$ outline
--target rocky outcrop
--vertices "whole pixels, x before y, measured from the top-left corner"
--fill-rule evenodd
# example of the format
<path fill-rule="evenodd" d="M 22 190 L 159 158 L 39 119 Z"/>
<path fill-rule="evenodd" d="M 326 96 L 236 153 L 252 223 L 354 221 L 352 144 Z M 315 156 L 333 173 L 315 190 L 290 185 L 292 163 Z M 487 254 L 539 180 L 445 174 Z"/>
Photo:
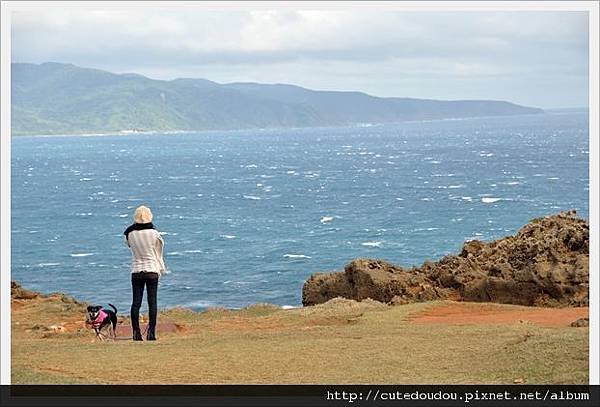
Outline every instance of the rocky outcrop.
<path fill-rule="evenodd" d="M 87 303 L 78 301 L 73 297 L 64 294 L 59 292 L 53 293 L 47 295 L 34 291 L 25 288 L 15 281 L 11 281 L 11 298 L 13 301 L 18 300 L 48 299 L 53 299 L 58 300 L 66 304 L 72 304 L 78 306 L 86 306 Z"/>
<path fill-rule="evenodd" d="M 535 219 L 520 229 L 517 234 L 487 243 L 475 240 L 465 243 L 460 254 L 446 256 L 436 262 L 425 262 L 421 267 L 405 268 L 380 260 L 364 259 L 355 260 L 346 266 L 344 272 L 314 274 L 303 285 L 303 306 L 322 303 L 336 297 L 342 297 L 358 300 L 369 298 L 391 304 L 401 304 L 441 299 L 543 306 L 587 306 L 589 282 L 589 226 L 587 221 L 577 217 L 574 210 L 552 216 Z"/>
<path fill-rule="evenodd" d="M 40 297 L 40 293 L 26 289 L 24 288 L 15 281 L 11 281 L 11 299 L 32 299 Z"/>

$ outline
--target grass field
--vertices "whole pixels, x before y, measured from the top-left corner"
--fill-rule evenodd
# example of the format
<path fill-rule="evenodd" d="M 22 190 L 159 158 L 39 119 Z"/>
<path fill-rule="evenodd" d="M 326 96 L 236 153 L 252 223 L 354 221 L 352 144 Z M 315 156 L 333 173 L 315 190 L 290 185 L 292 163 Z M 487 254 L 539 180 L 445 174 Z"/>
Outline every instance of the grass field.
<path fill-rule="evenodd" d="M 522 379 L 528 384 L 571 383 L 583 384 L 588 382 L 588 328 L 548 327 L 523 321 L 514 323 L 488 324 L 417 323 L 412 320 L 415 315 L 454 303 L 446 302 L 419 303 L 392 307 L 369 301 L 360 303 L 337 299 L 319 306 L 288 310 L 266 305 L 257 305 L 238 311 L 216 309 L 201 313 L 178 308 L 159 313 L 159 322 L 177 323 L 178 332 L 160 333 L 157 342 L 135 342 L 128 340 L 101 342 L 95 340 L 92 331 L 79 328 L 84 318 L 81 306 L 55 296 L 26 300 L 12 300 L 12 384 L 35 383 L 74 383 L 155 384 L 195 383 L 204 384 L 441 384 L 503 384 Z M 507 305 L 481 304 L 518 313 L 528 308 Z M 43 327 L 55 324 L 65 326 L 65 332 L 50 332 Z"/>

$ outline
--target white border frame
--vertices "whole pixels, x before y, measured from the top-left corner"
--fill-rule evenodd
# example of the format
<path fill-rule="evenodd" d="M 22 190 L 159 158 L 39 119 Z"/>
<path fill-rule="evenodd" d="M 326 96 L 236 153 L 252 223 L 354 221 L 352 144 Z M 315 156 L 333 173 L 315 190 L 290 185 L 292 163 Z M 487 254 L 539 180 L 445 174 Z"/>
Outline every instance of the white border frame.
<path fill-rule="evenodd" d="M 600 176 L 599 119 L 600 114 L 599 95 L 600 77 L 599 54 L 599 20 L 600 6 L 598 2 L 592 2 L 589 6 L 589 94 L 589 148 L 590 152 L 589 159 L 589 210 L 590 232 L 589 285 L 590 295 L 589 318 L 590 322 L 589 329 L 589 369 L 590 384 L 600 385 L 600 332 L 600 277 L 597 273 L 600 269 L 599 253 L 599 216 Z"/>
<path fill-rule="evenodd" d="M 600 277 L 597 272 L 600 268 L 599 257 L 599 157 L 599 71 L 599 3 L 595 1 L 427 1 L 416 2 L 344 1 L 337 2 L 327 1 L 319 2 L 303 1 L 273 2 L 269 1 L 249 2 L 167 2 L 163 1 L 147 2 L 126 1 L 120 2 L 82 1 L 7 1 L 1 4 L 1 96 L 0 143 L 1 207 L 0 255 L 0 354 L 0 384 L 11 384 L 11 348 L 10 287 L 11 243 L 10 190 L 11 183 L 10 128 L 10 76 L 10 40 L 11 34 L 10 15 L 12 11 L 38 7 L 65 6 L 72 8 L 87 7 L 99 7 L 125 9 L 133 9 L 144 7 L 188 8 L 192 7 L 215 10 L 229 9 L 245 10 L 249 9 L 296 8 L 306 7 L 316 9 L 364 8 L 398 9 L 409 11 L 419 10 L 424 11 L 438 10 L 455 11 L 540 11 L 544 10 L 563 11 L 589 11 L 589 128 L 590 144 L 589 171 L 590 271 L 596 271 L 590 273 L 590 328 L 589 376 L 590 384 L 600 384 L 599 334 L 600 322 Z"/>
<path fill-rule="evenodd" d="M 1 63 L 0 70 L 1 74 L 0 125 L 0 184 L 1 188 L 0 199 L 0 330 L 0 385 L 11 384 L 11 300 L 10 296 L 11 240 L 11 218 L 10 214 L 11 200 L 11 179 L 10 172 L 11 166 L 10 143 L 10 92 L 6 90 L 10 82 L 10 13 L 6 4 L 2 2 L 0 15 L 1 37 L 0 47 L 1 51 Z"/>

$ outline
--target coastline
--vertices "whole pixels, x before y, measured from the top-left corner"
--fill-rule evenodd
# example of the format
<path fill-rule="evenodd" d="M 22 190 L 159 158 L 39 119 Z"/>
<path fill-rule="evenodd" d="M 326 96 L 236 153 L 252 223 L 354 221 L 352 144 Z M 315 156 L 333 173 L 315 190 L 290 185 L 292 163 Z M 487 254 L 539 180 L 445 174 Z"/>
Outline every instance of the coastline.
<path fill-rule="evenodd" d="M 529 116 L 547 115 L 584 114 L 589 113 L 589 109 L 583 109 L 575 108 L 573 109 L 549 109 L 539 113 L 527 113 L 523 114 L 480 116 L 415 120 L 409 120 L 397 122 L 377 123 L 354 123 L 335 125 L 309 126 L 297 127 L 253 127 L 235 128 L 186 130 L 182 129 L 164 130 L 142 130 L 136 131 L 127 129 L 123 130 L 106 131 L 102 132 L 63 133 L 40 134 L 32 133 L 11 135 L 14 137 L 96 137 L 111 136 L 144 135 L 185 134 L 222 132 L 233 133 L 255 131 L 291 131 L 309 129 L 362 128 L 380 127 L 389 125 L 394 126 L 406 124 L 431 123 L 461 121 L 480 120 Z"/>
<path fill-rule="evenodd" d="M 112 340 L 97 337 L 86 324 L 87 306 L 92 305 L 61 293 L 44 294 L 27 289 L 13 281 L 11 285 L 12 384 L 308 384 L 312 383 L 417 384 L 586 384 L 589 380 L 589 335 L 588 280 L 589 225 L 571 211 L 556 215 L 534 219 L 520 229 L 517 235 L 487 243 L 468 240 L 459 256 L 447 256 L 435 263 L 427 262 L 419 269 L 406 270 L 379 260 L 359 259 L 352 261 L 342 273 L 315 273 L 304 284 L 302 308 L 288 308 L 262 303 L 249 305 L 240 309 L 212 308 L 200 311 L 179 307 L 158 310 L 157 341 L 133 341 L 130 317 L 119 312 L 116 333 Z M 505 253 L 521 267 L 513 277 L 509 269 L 499 270 Z M 492 263 L 490 276 L 482 278 L 481 257 Z M 102 360 L 90 362 L 87 355 L 103 352 Z M 549 254 L 559 266 L 548 270 L 546 260 Z M 146 313 L 139 318 L 142 330 L 149 320 Z M 458 266 L 447 275 L 442 272 L 448 264 Z M 477 290 L 483 287 L 488 298 L 478 297 Z M 110 346 L 111 352 L 104 352 L 102 346 Z M 500 270 L 507 280 L 497 278 Z M 573 269 L 561 269 L 568 263 Z M 132 374 L 130 366 L 139 367 Z"/>

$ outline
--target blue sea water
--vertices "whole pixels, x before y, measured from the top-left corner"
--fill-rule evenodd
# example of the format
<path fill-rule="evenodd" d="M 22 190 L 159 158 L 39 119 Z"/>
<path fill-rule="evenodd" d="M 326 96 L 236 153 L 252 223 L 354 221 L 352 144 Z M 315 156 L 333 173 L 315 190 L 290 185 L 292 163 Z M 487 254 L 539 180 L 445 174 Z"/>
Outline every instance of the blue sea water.
<path fill-rule="evenodd" d="M 575 208 L 582 217 L 588 218 L 588 115 L 569 113 L 422 122 L 380 126 L 141 135 L 25 137 L 12 137 L 12 278 L 30 288 L 44 292 L 61 291 L 91 303 L 113 303 L 127 314 L 130 302 L 129 250 L 121 233 L 131 223 L 134 209 L 141 204 L 150 205 L 166 243 L 166 264 L 172 272 L 160 281 L 159 306 L 163 308 L 179 305 L 200 309 L 212 306 L 241 307 L 258 301 L 290 306 L 300 306 L 302 284 L 313 272 L 341 270 L 350 260 L 360 257 L 381 258 L 406 267 L 459 251 L 465 239 L 491 240 L 512 234 L 531 219 Z"/>

